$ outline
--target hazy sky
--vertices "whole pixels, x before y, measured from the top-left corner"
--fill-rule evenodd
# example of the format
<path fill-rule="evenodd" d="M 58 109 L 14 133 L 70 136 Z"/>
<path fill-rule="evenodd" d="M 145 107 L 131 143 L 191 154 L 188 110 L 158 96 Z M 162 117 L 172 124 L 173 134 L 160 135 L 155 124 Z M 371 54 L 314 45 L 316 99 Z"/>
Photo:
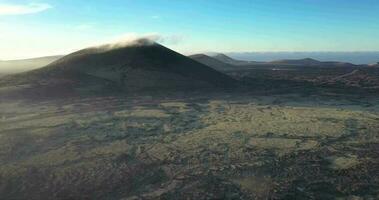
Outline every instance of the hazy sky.
<path fill-rule="evenodd" d="M 125 37 L 134 37 L 138 35 L 152 35 L 167 46 L 186 54 L 199 52 L 216 51 L 223 52 L 244 51 L 379 51 L 379 0 L 373 0 L 0 0 L 0 59 L 10 59 L 67 53 L 84 47 Z"/>

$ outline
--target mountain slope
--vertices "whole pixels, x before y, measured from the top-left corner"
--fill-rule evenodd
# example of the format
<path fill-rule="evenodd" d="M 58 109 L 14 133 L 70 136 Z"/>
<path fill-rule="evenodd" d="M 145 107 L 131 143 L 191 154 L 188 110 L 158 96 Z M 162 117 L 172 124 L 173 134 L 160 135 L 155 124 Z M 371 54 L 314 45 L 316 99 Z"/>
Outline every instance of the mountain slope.
<path fill-rule="evenodd" d="M 359 68 L 361 69 L 356 69 L 349 73 L 339 76 L 327 81 L 326 83 L 328 84 L 335 85 L 340 85 L 358 88 L 375 89 L 379 89 L 379 71 L 374 68 Z"/>
<path fill-rule="evenodd" d="M 259 64 L 259 62 L 250 61 L 246 61 L 238 60 L 232 58 L 224 54 L 216 54 L 213 58 L 224 63 L 226 63 L 232 65 L 239 66 L 255 64 Z"/>
<path fill-rule="evenodd" d="M 208 56 L 204 54 L 197 54 L 189 56 L 192 59 L 203 64 L 211 67 L 219 71 L 225 71 L 234 69 L 234 66 L 220 61 L 212 57 Z"/>
<path fill-rule="evenodd" d="M 62 57 L 63 56 L 48 56 L 46 57 L 34 58 L 28 59 L 16 60 L 0 61 L 0 74 L 6 74 L 19 73 L 25 71 L 36 69 L 40 67 L 46 66 L 48 64 Z"/>
<path fill-rule="evenodd" d="M 28 72 L 5 77 L 0 80 L 0 86 L 26 85 L 39 88 L 51 88 L 46 91 L 54 90 L 54 88 L 66 88 L 66 90 L 75 92 L 79 90 L 91 90 L 97 92 L 101 90 L 145 91 L 183 90 L 222 87 L 222 88 L 236 85 L 236 81 L 228 76 L 221 73 L 207 66 L 197 62 L 156 43 L 149 43 L 148 41 L 140 40 L 133 45 L 119 46 L 106 45 L 99 47 L 85 49 L 71 54 L 60 59 L 42 68 Z"/>

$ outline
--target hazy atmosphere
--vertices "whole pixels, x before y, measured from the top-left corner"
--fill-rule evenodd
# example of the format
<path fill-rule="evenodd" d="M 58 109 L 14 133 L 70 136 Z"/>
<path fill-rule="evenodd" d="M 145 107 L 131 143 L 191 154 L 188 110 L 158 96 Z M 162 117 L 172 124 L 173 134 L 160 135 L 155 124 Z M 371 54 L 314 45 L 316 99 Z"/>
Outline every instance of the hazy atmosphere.
<path fill-rule="evenodd" d="M 185 54 L 204 52 L 221 52 L 314 51 L 379 51 L 379 25 L 376 21 L 379 17 L 379 5 L 376 0 L 347 1 L 343 0 L 240 0 L 236 1 L 220 0 L 186 0 L 182 1 L 160 0 L 96 0 L 90 1 L 56 0 L 37 1 L 25 0 L 0 0 L 0 60 L 4 60 L 66 54 L 92 45 L 139 35 L 155 35 L 159 41 L 171 48 Z"/>
<path fill-rule="evenodd" d="M 154 0 L 0 0 L 0 200 L 239 200 L 374 200 L 379 198 L 379 0 Z"/>

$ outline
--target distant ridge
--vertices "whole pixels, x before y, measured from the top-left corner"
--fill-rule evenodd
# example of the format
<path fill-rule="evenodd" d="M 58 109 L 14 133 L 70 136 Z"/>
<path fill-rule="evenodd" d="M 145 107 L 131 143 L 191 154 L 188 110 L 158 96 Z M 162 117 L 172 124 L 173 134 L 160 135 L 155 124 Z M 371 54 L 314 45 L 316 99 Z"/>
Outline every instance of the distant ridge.
<path fill-rule="evenodd" d="M 50 56 L 34 58 L 15 60 L 0 60 L 0 74 L 7 74 L 18 73 L 22 72 L 39 68 L 44 66 L 62 57 L 63 56 L 58 55 L 56 56 Z"/>
<path fill-rule="evenodd" d="M 292 59 L 281 60 L 273 61 L 268 63 L 274 64 L 278 64 L 295 65 L 304 65 L 308 66 L 313 65 L 320 65 L 322 62 L 319 61 L 311 58 L 304 58 L 306 59 L 290 60 Z"/>
<path fill-rule="evenodd" d="M 349 67 L 358 66 L 350 63 L 338 62 L 329 61 L 327 62 L 323 62 L 310 58 L 306 58 L 304 59 L 296 59 L 290 60 L 292 59 L 283 60 L 279 60 L 266 63 L 269 64 L 279 65 L 296 66 L 304 66 L 323 67 Z"/>
<path fill-rule="evenodd" d="M 324 51 L 304 52 L 296 52 L 285 51 L 281 52 L 231 52 L 226 55 L 236 59 L 249 61 L 252 60 L 262 62 L 270 62 L 276 60 L 291 59 L 295 59 L 312 58 L 323 62 L 326 61 L 333 61 L 345 63 L 351 63 L 357 65 L 362 65 L 374 63 L 378 61 L 379 57 L 379 51 L 369 51 L 363 52 L 365 51 L 347 52 L 328 52 Z"/>
<path fill-rule="evenodd" d="M 234 59 L 224 54 L 217 54 L 211 57 L 203 54 L 197 54 L 189 57 L 211 67 L 218 70 L 236 70 L 247 69 L 253 67 L 266 67 L 270 68 L 291 67 L 356 67 L 360 66 L 364 67 L 369 65 L 355 65 L 351 63 L 343 62 L 339 62 L 329 61 L 325 62 L 317 60 L 312 58 L 296 59 L 290 59 L 278 60 L 267 62 L 243 61 Z M 373 64 L 371 66 L 375 66 L 378 64 Z"/>
<path fill-rule="evenodd" d="M 246 61 L 238 60 L 232 58 L 224 54 L 218 53 L 220 54 L 217 54 L 213 56 L 212 57 L 224 63 L 230 64 L 231 65 L 240 66 L 245 65 L 258 64 L 259 62 L 250 61 Z"/>
<path fill-rule="evenodd" d="M 217 54 L 213 56 L 213 58 L 221 62 L 234 66 L 240 67 L 236 69 L 243 69 L 243 67 L 252 67 L 257 66 L 262 67 L 266 66 L 267 67 L 286 67 L 290 66 L 299 67 L 352 67 L 359 66 L 349 63 L 343 62 L 325 61 L 325 62 L 317 60 L 312 58 L 296 59 L 288 59 L 278 60 L 267 62 L 245 61 L 237 60 L 230 57 L 224 54 Z M 364 66 L 366 65 L 362 65 L 360 66 Z"/>

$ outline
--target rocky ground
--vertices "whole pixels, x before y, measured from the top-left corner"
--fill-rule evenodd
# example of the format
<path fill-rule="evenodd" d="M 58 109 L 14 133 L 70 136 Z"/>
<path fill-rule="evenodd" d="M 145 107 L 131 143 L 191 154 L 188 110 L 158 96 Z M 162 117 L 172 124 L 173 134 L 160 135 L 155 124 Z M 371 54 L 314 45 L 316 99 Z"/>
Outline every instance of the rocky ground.
<path fill-rule="evenodd" d="M 276 199 L 379 199 L 379 98 L 374 97 L 366 98 L 307 96 L 293 94 L 279 95 L 249 95 L 221 94 L 206 97 L 202 96 L 189 98 L 116 97 L 78 98 L 35 102 L 3 100 L 0 105 L 0 199 Z"/>

